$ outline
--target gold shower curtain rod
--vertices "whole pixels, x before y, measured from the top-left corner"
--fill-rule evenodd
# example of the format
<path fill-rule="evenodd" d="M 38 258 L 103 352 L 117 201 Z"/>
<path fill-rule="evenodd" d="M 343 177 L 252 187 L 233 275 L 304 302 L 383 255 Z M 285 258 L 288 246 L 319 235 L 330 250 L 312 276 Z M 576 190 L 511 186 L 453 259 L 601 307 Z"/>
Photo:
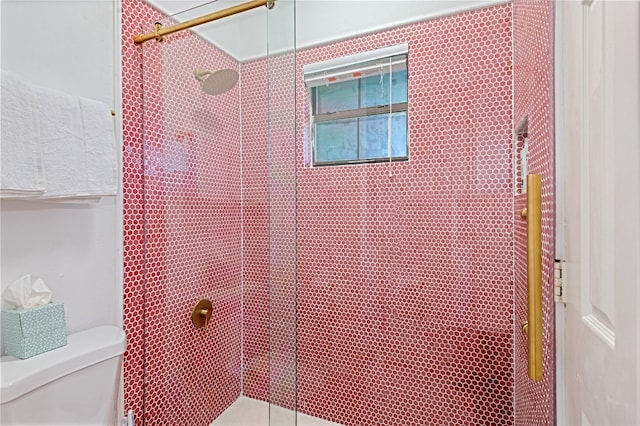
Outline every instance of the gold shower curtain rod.
<path fill-rule="evenodd" d="M 163 41 L 163 36 L 169 34 L 176 32 L 226 17 L 256 8 L 262 6 L 267 6 L 270 10 L 274 5 L 276 0 L 253 0 L 196 18 L 166 28 L 162 28 L 160 23 L 156 23 L 156 31 L 151 33 L 141 34 L 134 37 L 135 44 L 139 44 L 152 39 L 159 41 Z"/>

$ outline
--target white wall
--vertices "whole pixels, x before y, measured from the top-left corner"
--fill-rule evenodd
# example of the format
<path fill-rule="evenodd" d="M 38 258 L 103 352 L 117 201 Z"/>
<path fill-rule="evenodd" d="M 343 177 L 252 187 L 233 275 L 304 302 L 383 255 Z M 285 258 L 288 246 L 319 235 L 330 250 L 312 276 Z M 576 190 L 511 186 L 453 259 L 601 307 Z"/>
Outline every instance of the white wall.
<path fill-rule="evenodd" d="M 0 275 L 2 290 L 22 274 L 31 273 L 42 277 L 54 292 L 54 300 L 65 303 L 68 332 L 72 333 L 101 324 L 122 325 L 122 262 L 121 197 L 102 197 L 98 203 L 78 205 L 49 202 L 3 200 L 0 206 L 1 270 Z M 27 81 L 107 103 L 119 115 L 114 121 L 119 133 L 120 99 L 119 40 L 119 20 L 115 16 L 120 2 L 111 0 L 65 1 L 1 0 L 0 5 L 1 35 L 1 67 L 24 77 Z"/>

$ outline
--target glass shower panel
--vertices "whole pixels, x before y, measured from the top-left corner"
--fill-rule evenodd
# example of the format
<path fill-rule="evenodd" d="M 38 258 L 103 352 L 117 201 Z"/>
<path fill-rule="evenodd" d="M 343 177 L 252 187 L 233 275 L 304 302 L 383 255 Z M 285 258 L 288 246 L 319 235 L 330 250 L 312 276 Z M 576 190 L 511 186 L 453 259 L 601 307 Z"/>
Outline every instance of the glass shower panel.
<path fill-rule="evenodd" d="M 275 426 L 297 425 L 297 240 L 296 99 L 295 1 L 277 1 L 267 15 L 267 47 L 268 133 L 269 259 L 269 397 L 270 406 L 269 424 Z"/>
<path fill-rule="evenodd" d="M 142 64 L 145 261 L 145 303 L 144 420 L 146 424 L 209 424 L 222 414 L 241 424 L 271 424 L 283 426 L 296 424 L 297 377 L 296 326 L 296 187 L 294 1 L 281 1 L 269 12 L 263 7 L 209 24 L 215 31 L 196 35 L 201 29 L 167 35 L 161 44 L 153 40 L 142 45 Z M 212 3 L 160 20 L 163 27 L 234 5 L 233 0 Z M 192 319 L 201 317 L 201 309 L 193 310 L 203 298 L 211 302 L 210 319 L 205 327 L 195 328 Z M 240 76 L 237 85 L 227 85 L 228 77 Z M 254 34 L 263 26 L 266 37 Z M 154 24 L 148 24 L 145 32 L 154 31 Z"/>
<path fill-rule="evenodd" d="M 299 79 L 297 90 L 299 102 L 298 146 L 303 147 L 298 154 L 298 411 L 339 424 L 360 425 L 387 424 L 406 424 L 401 421 L 391 421 L 387 415 L 398 411 L 389 404 L 395 382 L 390 382 L 384 371 L 385 365 L 396 362 L 393 356 L 404 348 L 390 345 L 386 340 L 386 308 L 392 301 L 390 293 L 385 293 L 386 281 L 390 278 L 391 238 L 388 229 L 396 213 L 396 206 L 391 196 L 397 182 L 395 177 L 397 162 L 312 166 L 313 141 L 328 142 L 329 149 L 316 147 L 316 161 L 319 155 L 329 156 L 346 150 L 339 143 L 347 142 L 355 146 L 359 134 L 357 126 L 346 127 L 343 123 L 354 120 L 327 122 L 353 131 L 323 128 L 324 123 L 312 124 L 310 114 L 311 90 Z M 349 40 L 297 50 L 298 70 L 308 64 L 368 50 L 368 42 Z M 359 129 L 364 140 L 370 138 L 369 148 L 376 143 L 388 147 L 387 117 L 381 133 L 371 125 Z M 358 91 L 338 91 L 341 97 L 356 96 L 355 100 L 343 99 L 340 104 L 358 103 Z M 371 44 L 371 49 L 383 46 Z"/>
<path fill-rule="evenodd" d="M 208 425 L 241 395 L 242 349 L 242 230 L 241 177 L 242 153 L 241 144 L 240 85 L 236 84 L 214 97 L 203 90 L 204 79 L 214 77 L 219 70 L 229 70 L 226 75 L 238 74 L 240 65 L 236 59 L 189 30 L 166 36 L 162 43 L 151 40 L 142 45 L 143 99 L 144 214 L 146 282 L 143 296 L 145 301 L 144 424 L 189 424 Z M 211 308 L 206 312 L 196 311 L 195 318 L 210 317 L 205 327 L 195 328 L 191 313 L 201 299 L 210 300 Z M 161 20 L 162 27 L 185 20 L 186 16 L 179 15 Z M 190 10 L 191 15 L 203 15 L 211 10 Z M 154 31 L 151 23 L 145 30 Z"/>

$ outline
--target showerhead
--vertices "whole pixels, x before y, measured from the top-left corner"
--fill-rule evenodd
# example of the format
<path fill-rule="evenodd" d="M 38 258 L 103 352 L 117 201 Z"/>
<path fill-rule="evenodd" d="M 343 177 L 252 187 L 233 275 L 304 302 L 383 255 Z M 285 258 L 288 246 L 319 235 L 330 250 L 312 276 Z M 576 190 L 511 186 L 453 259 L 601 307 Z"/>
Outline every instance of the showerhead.
<path fill-rule="evenodd" d="M 200 69 L 195 69 L 195 78 L 202 83 L 202 90 L 209 95 L 217 95 L 225 92 L 233 88 L 236 84 L 239 77 L 237 71 L 230 69 L 225 69 L 213 72 Z"/>

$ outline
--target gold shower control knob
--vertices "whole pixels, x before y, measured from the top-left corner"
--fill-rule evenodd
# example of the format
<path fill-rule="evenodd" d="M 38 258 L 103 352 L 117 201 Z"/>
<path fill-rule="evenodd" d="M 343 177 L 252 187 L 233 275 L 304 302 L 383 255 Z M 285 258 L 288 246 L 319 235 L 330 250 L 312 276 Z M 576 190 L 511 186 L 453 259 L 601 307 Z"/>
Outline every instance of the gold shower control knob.
<path fill-rule="evenodd" d="M 206 327 L 210 319 L 212 311 L 212 304 L 210 300 L 206 299 L 202 299 L 197 303 L 192 312 L 192 321 L 193 325 L 197 328 L 201 328 Z"/>
<path fill-rule="evenodd" d="M 526 335 L 528 335 L 528 325 L 529 327 L 528 321 L 525 321 L 521 326 L 522 332 Z"/>

